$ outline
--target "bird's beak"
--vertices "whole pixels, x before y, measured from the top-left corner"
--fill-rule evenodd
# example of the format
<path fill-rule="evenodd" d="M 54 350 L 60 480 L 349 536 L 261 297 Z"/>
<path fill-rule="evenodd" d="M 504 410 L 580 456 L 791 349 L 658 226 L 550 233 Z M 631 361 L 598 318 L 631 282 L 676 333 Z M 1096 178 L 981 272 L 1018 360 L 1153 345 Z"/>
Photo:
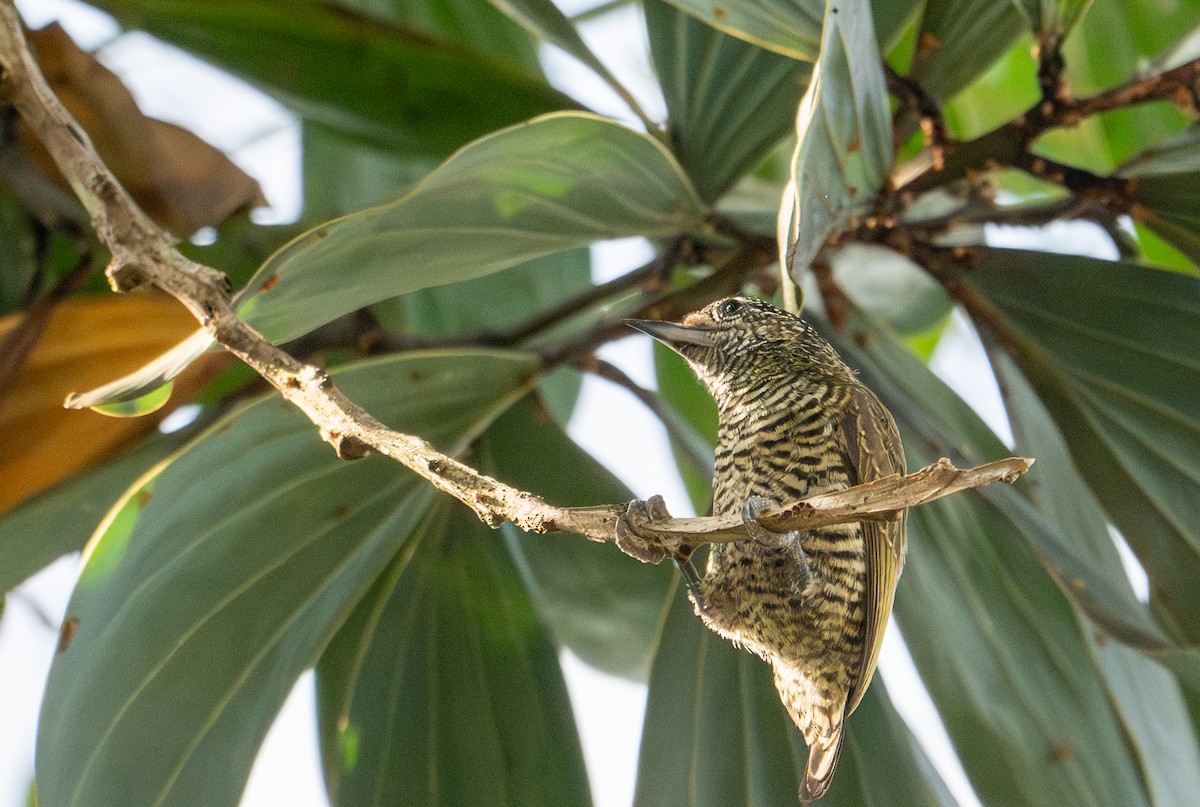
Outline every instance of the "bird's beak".
<path fill-rule="evenodd" d="M 712 329 L 696 326 L 688 326 L 676 323 L 651 320 L 640 320 L 626 319 L 625 323 L 631 327 L 643 332 L 671 347 L 676 348 L 683 345 L 693 345 L 703 347 L 711 347 L 715 345 L 715 333 Z"/>

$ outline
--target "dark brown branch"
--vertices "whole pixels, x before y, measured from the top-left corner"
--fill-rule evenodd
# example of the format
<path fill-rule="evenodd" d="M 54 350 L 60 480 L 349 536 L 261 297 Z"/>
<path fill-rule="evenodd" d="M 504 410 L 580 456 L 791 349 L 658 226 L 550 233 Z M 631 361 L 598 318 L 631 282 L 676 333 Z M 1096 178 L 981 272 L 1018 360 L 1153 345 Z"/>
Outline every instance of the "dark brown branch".
<path fill-rule="evenodd" d="M 947 128 L 941 108 L 936 99 L 929 95 L 919 83 L 899 74 L 885 60 L 884 65 L 888 91 L 898 98 L 904 106 L 918 120 L 927 145 L 931 151 L 933 169 L 938 170 L 943 166 L 945 149 L 953 140 Z"/>
<path fill-rule="evenodd" d="M 945 163 L 941 169 L 931 168 L 909 181 L 899 192 L 915 194 L 964 178 L 969 174 L 1002 165 L 1016 165 L 1032 143 L 1051 129 L 1078 125 L 1083 119 L 1106 112 L 1152 101 L 1167 101 L 1192 104 L 1192 86 L 1200 79 L 1200 58 L 1161 73 L 1137 77 L 1119 87 L 1082 99 L 1044 99 L 1013 120 L 975 139 L 951 145 L 947 149 Z"/>
<path fill-rule="evenodd" d="M 1126 179 L 1100 176 L 1083 169 L 1026 152 L 1021 154 L 1015 162 L 1015 166 L 1044 181 L 1064 187 L 1084 199 L 1094 202 L 1115 213 L 1125 213 L 1133 203 L 1133 193 L 1137 182 L 1136 178 Z"/>
<path fill-rule="evenodd" d="M 1038 61 L 1038 81 L 1043 103 L 1058 104 L 1070 101 L 1069 89 L 1064 79 L 1065 63 L 1062 53 L 1062 37 L 1058 31 L 1040 31 L 1037 38 L 1036 54 Z"/>

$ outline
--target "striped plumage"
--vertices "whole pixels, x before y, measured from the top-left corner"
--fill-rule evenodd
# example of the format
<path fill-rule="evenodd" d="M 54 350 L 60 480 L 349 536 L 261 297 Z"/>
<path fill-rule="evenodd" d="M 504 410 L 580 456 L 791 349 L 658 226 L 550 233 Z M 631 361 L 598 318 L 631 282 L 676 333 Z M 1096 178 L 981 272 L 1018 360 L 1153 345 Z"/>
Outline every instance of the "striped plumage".
<path fill-rule="evenodd" d="M 719 514 L 747 512 L 747 502 L 781 504 L 905 470 L 899 438 L 891 417 L 824 339 L 797 317 L 762 302 L 744 298 L 728 298 L 687 316 L 681 324 L 642 322 L 633 324 L 671 346 L 689 362 L 718 403 L 720 422 L 714 481 L 714 511 Z M 820 797 L 828 787 L 840 750 L 844 718 L 854 710 L 871 679 L 904 556 L 906 526 L 900 521 L 848 524 L 761 540 L 714 545 L 694 596 L 698 613 L 711 628 L 772 663 L 779 696 L 811 748 L 800 797 L 804 802 Z"/>

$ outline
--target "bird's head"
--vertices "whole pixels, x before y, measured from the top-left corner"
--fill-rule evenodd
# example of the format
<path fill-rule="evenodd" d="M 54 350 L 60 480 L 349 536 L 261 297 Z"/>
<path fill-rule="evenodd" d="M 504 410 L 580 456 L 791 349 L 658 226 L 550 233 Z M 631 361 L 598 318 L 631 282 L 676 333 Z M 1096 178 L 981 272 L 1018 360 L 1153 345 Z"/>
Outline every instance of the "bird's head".
<path fill-rule="evenodd" d="M 763 382 L 850 381 L 853 375 L 825 339 L 800 318 L 767 303 L 746 297 L 728 297 L 686 316 L 678 323 L 649 320 L 626 320 L 629 325 L 648 334 L 679 353 L 691 366 L 719 402 L 753 389 Z"/>

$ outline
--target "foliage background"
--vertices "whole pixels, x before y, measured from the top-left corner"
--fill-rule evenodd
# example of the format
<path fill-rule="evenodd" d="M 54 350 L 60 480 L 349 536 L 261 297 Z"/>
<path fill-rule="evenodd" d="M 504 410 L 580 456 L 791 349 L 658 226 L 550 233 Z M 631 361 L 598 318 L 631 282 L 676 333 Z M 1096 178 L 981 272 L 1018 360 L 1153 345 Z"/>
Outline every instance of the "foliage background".
<path fill-rule="evenodd" d="M 61 43 L 59 85 L 113 164 L 149 211 L 181 232 L 219 224 L 193 253 L 246 287 L 241 313 L 271 336 L 338 369 L 338 383 L 389 425 L 419 433 L 503 479 L 565 504 L 626 499 L 630 494 L 562 432 L 590 354 L 628 314 L 675 315 L 738 287 L 774 294 L 776 214 L 800 107 L 795 249 L 811 315 L 896 414 L 914 467 L 941 455 L 976 463 L 1009 450 L 924 364 L 957 305 L 977 324 L 1004 394 L 1016 451 L 1039 459 L 1020 487 L 965 494 L 913 513 L 910 563 L 897 599 L 897 619 L 974 790 L 984 804 L 1187 804 L 1200 789 L 1196 490 L 1200 475 L 1196 179 L 1195 74 L 1149 103 L 1080 110 L 1073 102 L 1193 59 L 1200 8 L 1188 2 L 937 2 L 838 4 L 836 15 L 815 3 L 643 4 L 651 56 L 670 118 L 646 135 L 590 114 L 545 81 L 534 41 L 549 41 L 629 95 L 548 3 L 230 2 L 107 0 L 97 6 L 262 87 L 302 117 L 304 205 L 299 224 L 263 227 L 229 211 L 255 203 L 255 189 L 188 135 L 146 121 L 115 128 L 97 113 L 122 98 Z M 333 803 L 586 804 L 588 786 L 558 664 L 558 649 L 650 685 L 636 804 L 791 804 L 801 750 L 760 665 L 700 629 L 667 570 L 639 566 L 608 547 L 487 530 L 379 458 L 339 464 L 305 422 L 238 369 L 207 358 L 175 381 L 173 402 L 200 400 L 205 411 L 193 427 L 163 438 L 142 424 L 56 411 L 65 392 L 121 375 L 189 331 L 167 301 L 103 297 L 99 254 L 77 209 L 45 173 L 29 133 L 13 126 L 5 143 L 3 304 L 9 319 L 2 416 L 10 447 L 2 458 L 8 509 L 0 521 L 0 573 L 6 590 L 100 530 L 72 601 L 39 728 L 39 796 L 46 805 L 236 802 L 263 734 L 298 673 L 316 664 L 326 780 Z M 858 715 L 829 804 L 955 804 L 878 682 Z M 657 355 L 662 413 L 698 510 L 704 510 L 713 410 L 676 361 Z M 1089 219 L 1121 255 L 1116 262 L 986 247 L 987 227 Z M 653 239 L 658 259 L 594 292 L 585 245 L 631 234 Z M 1151 582 L 1148 604 L 1134 596 L 1109 533 L 1115 526 L 1137 555 Z M 35 494 L 16 485 L 47 468 L 58 483 Z M 879 47 L 897 74 L 889 101 Z"/>

